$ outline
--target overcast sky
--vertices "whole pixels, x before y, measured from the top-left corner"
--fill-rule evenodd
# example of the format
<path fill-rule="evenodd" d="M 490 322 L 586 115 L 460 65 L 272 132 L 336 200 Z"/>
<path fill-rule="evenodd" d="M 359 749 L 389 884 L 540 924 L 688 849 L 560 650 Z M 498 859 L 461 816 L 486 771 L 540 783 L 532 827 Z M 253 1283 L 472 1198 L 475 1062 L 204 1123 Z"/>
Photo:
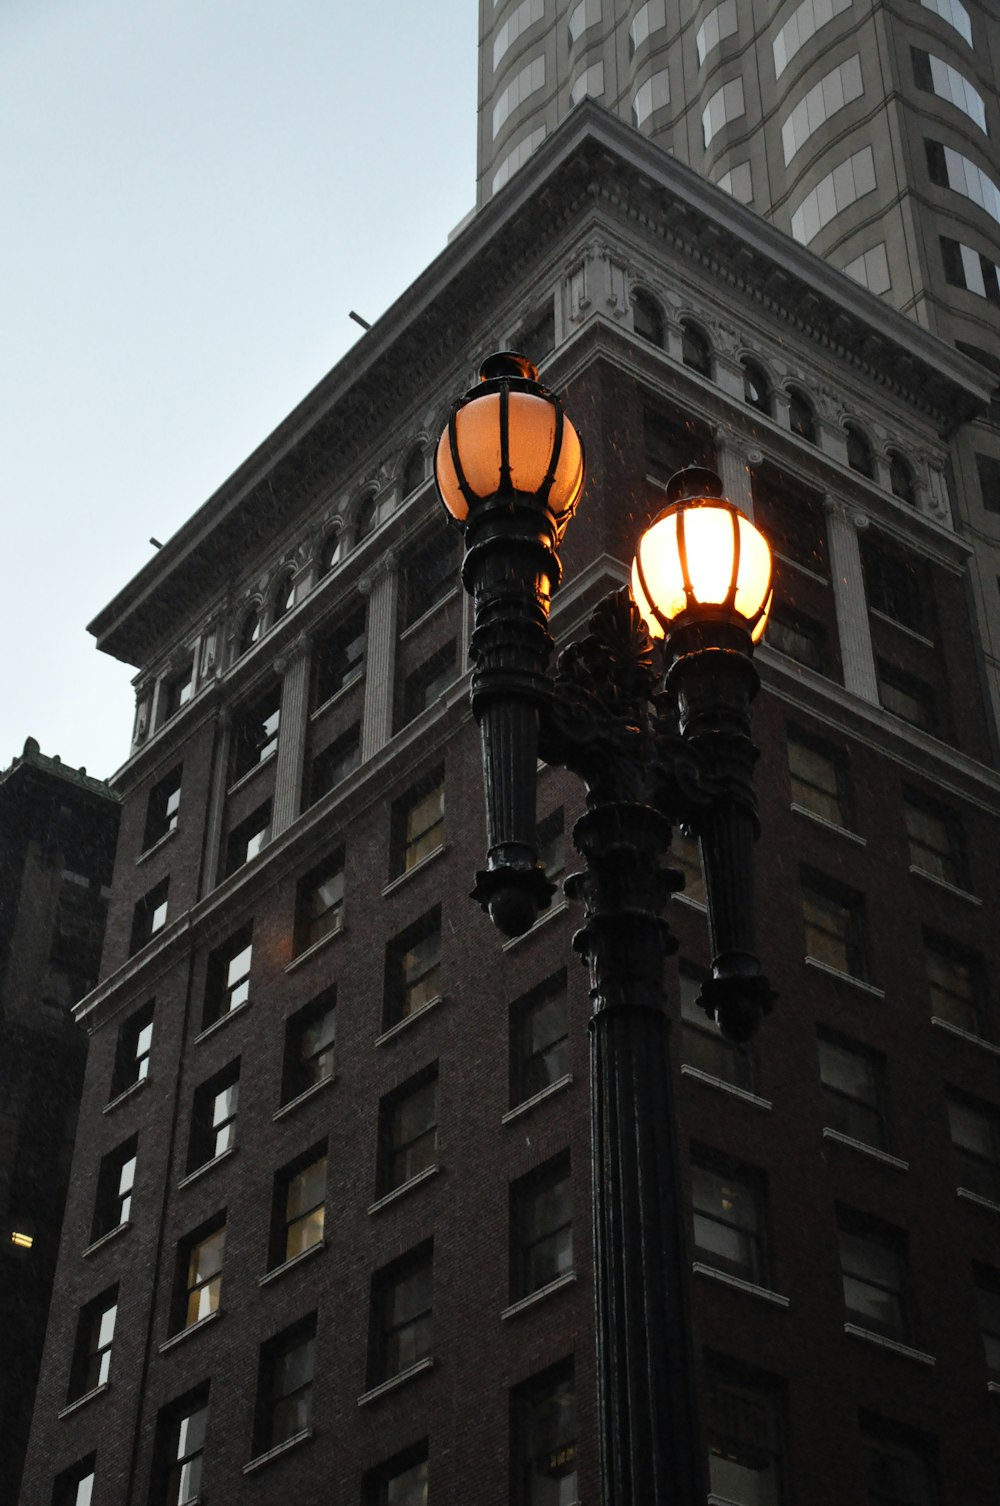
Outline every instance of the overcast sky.
<path fill-rule="evenodd" d="M 128 756 L 133 706 L 132 669 L 97 653 L 85 625 L 150 556 L 149 536 L 167 539 L 361 335 L 348 310 L 374 321 L 441 249 L 475 198 L 476 0 L 41 0 L 0 0 L 0 402 L 3 682 L 0 698 L 0 767 L 7 766 L 31 734 L 46 752 L 105 778 Z"/>

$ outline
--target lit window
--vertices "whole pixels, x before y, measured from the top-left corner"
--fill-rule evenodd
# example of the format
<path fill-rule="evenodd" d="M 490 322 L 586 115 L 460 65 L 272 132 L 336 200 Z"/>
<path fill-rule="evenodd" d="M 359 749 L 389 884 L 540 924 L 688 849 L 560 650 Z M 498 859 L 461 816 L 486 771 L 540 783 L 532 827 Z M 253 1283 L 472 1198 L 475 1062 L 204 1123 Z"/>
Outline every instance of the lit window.
<path fill-rule="evenodd" d="M 885 242 L 880 242 L 843 267 L 844 273 L 876 295 L 889 291 L 892 285 Z"/>
<path fill-rule="evenodd" d="M 665 342 L 665 329 L 663 315 L 658 303 L 649 295 L 638 289 L 633 289 L 631 295 L 634 332 L 641 338 L 662 349 Z"/>
<path fill-rule="evenodd" d="M 819 739 L 789 728 L 787 746 L 792 802 L 838 826 L 849 827 L 851 815 L 846 757 L 843 751 Z"/>
<path fill-rule="evenodd" d="M 753 1060 L 749 1047 L 739 1045 L 723 1035 L 717 1023 L 706 1014 L 699 1004 L 703 973 L 688 963 L 681 962 L 678 974 L 681 1022 L 681 1052 L 683 1062 L 714 1078 L 748 1090 L 753 1089 Z"/>
<path fill-rule="evenodd" d="M 29 1249 L 33 1247 L 34 1239 L 33 1235 L 27 1232 L 20 1230 L 14 1230 L 11 1234 L 11 1242 L 16 1248 Z"/>
<path fill-rule="evenodd" d="M 910 1336 L 910 1322 L 905 1299 L 903 1254 L 900 1239 L 896 1232 L 881 1226 L 846 1219 L 838 1229 L 844 1298 L 848 1319 L 870 1331 L 903 1340 Z"/>
<path fill-rule="evenodd" d="M 577 1501 L 577 1423 L 573 1359 L 571 1358 L 517 1386 L 511 1394 L 512 1431 L 514 1447 L 514 1499 L 518 1506 L 564 1506 Z"/>
<path fill-rule="evenodd" d="M 790 389 L 789 394 L 789 425 L 791 432 L 809 443 L 816 444 L 817 436 L 815 412 L 809 400 L 796 389 Z"/>
<path fill-rule="evenodd" d="M 322 1241 L 324 1232 L 327 1179 L 327 1155 L 325 1145 L 306 1154 L 276 1176 L 275 1185 L 270 1262 L 272 1268 L 304 1253 Z"/>
<path fill-rule="evenodd" d="M 380 1195 L 387 1195 L 437 1163 L 437 1069 L 436 1064 L 383 1098 L 380 1104 L 377 1190 Z"/>
<path fill-rule="evenodd" d="M 143 852 L 149 848 L 177 827 L 181 788 L 181 767 L 177 766 L 151 789 L 148 797 L 143 840 Z"/>
<path fill-rule="evenodd" d="M 167 918 L 169 881 L 168 877 L 162 880 L 136 903 L 134 909 L 129 954 L 133 955 L 149 942 L 157 932 L 165 926 Z"/>
<path fill-rule="evenodd" d="M 258 1393 L 254 1433 L 255 1447 L 258 1453 L 264 1453 L 307 1431 L 311 1423 L 315 1357 L 316 1318 L 314 1314 L 262 1345 L 258 1383 Z"/>
<path fill-rule="evenodd" d="M 312 762 L 309 779 L 309 803 L 313 804 L 338 785 L 360 765 L 360 723 L 356 723 L 315 756 Z"/>
<path fill-rule="evenodd" d="M 403 607 L 401 628 L 409 627 L 456 588 L 460 577 L 460 566 L 457 533 L 443 524 L 433 532 L 432 536 L 409 551 L 403 573 Z"/>
<path fill-rule="evenodd" d="M 759 1176 L 746 1168 L 723 1164 L 701 1153 L 692 1152 L 691 1168 L 695 1258 L 704 1263 L 755 1284 L 762 1284 L 765 1278 L 763 1227 Z"/>
<path fill-rule="evenodd" d="M 752 202 L 753 192 L 752 170 L 749 160 L 732 167 L 716 180 L 719 188 L 741 203 L 748 204 Z"/>
<path fill-rule="evenodd" d="M 960 0 L 919 0 L 922 5 L 936 14 L 959 31 L 964 40 L 971 46 L 972 42 L 972 33 L 970 16 L 967 10 Z"/>
<path fill-rule="evenodd" d="M 722 0 L 721 4 L 708 14 L 696 33 L 696 43 L 699 65 L 703 64 L 707 55 L 725 39 L 738 31 L 738 20 L 736 0 Z"/>
<path fill-rule="evenodd" d="M 512 1249 L 511 1296 L 515 1300 L 529 1295 L 573 1270 L 572 1191 L 569 1154 L 538 1168 L 511 1185 L 511 1227 Z"/>
<path fill-rule="evenodd" d="M 860 56 L 855 54 L 826 75 L 812 87 L 792 110 L 782 126 L 782 141 L 786 167 L 809 137 L 828 119 L 846 105 L 863 95 L 863 87 Z"/>
<path fill-rule="evenodd" d="M 867 977 L 865 922 L 862 896 L 807 870 L 802 871 L 802 902 L 807 957 L 861 980 Z"/>
<path fill-rule="evenodd" d="M 541 125 L 528 134 L 502 159 L 492 179 L 492 193 L 498 192 L 535 151 L 544 139 L 546 134 L 546 127 Z"/>
<path fill-rule="evenodd" d="M 226 840 L 224 876 L 229 877 L 259 854 L 270 838 L 271 826 L 272 804 L 269 799 L 231 830 Z"/>
<path fill-rule="evenodd" d="M 853 0 L 803 0 L 778 33 L 772 44 L 776 77 L 780 78 L 785 68 L 800 49 L 811 39 L 815 32 L 825 25 L 837 15 L 850 8 Z"/>
<path fill-rule="evenodd" d="M 899 548 L 873 530 L 868 530 L 861 538 L 861 554 L 869 607 L 916 632 L 927 635 L 931 624 L 928 572 L 922 557 Z"/>
<path fill-rule="evenodd" d="M 301 880 L 297 888 L 295 938 L 296 952 L 301 952 L 340 928 L 345 886 L 344 854 L 342 849 L 334 853 L 320 866 Z"/>
<path fill-rule="evenodd" d="M 422 1009 L 440 995 L 441 913 L 438 905 L 387 945 L 386 951 L 384 1028 L 388 1028 Z"/>
<path fill-rule="evenodd" d="M 903 812 L 909 847 L 910 862 L 913 867 L 953 885 L 963 887 L 965 880 L 964 852 L 961 829 L 956 817 L 948 808 L 916 791 L 903 789 Z"/>
<path fill-rule="evenodd" d="M 280 719 L 281 687 L 276 684 L 271 690 L 250 705 L 238 711 L 233 725 L 230 764 L 230 781 L 236 781 L 276 752 Z"/>
<path fill-rule="evenodd" d="M 712 1496 L 748 1506 L 779 1506 L 783 1499 L 779 1445 L 778 1398 L 772 1379 L 731 1366 L 720 1359 L 706 1364 L 706 1439 L 708 1447 L 709 1480 Z"/>
<path fill-rule="evenodd" d="M 984 209 L 995 221 L 1000 222 L 1000 190 L 984 170 L 952 148 L 931 140 L 926 140 L 925 145 L 929 178 L 932 183 L 948 187 Z"/>
<path fill-rule="evenodd" d="M 132 1014 L 119 1028 L 111 1096 L 116 1097 L 134 1084 L 144 1080 L 148 1074 L 153 1032 L 154 1003 L 151 999 L 147 1004 Z"/>
<path fill-rule="evenodd" d="M 405 679 L 401 688 L 402 715 L 399 727 L 406 726 L 421 713 L 433 705 L 455 679 L 456 673 L 456 642 L 452 640 L 433 653 L 427 660 Z"/>
<path fill-rule="evenodd" d="M 947 1102 L 948 1119 L 960 1186 L 994 1203 L 1000 1204 L 1000 1116 L 995 1109 L 949 1095 Z"/>
<path fill-rule="evenodd" d="M 602 11 L 601 0 L 580 0 L 571 13 L 569 19 L 569 32 L 571 45 L 576 42 L 583 33 L 602 19 Z"/>
<path fill-rule="evenodd" d="M 586 97 L 601 98 L 604 93 L 604 62 L 599 60 L 586 68 L 575 80 L 571 88 L 570 99 L 573 106 Z"/>
<path fill-rule="evenodd" d="M 222 947 L 213 952 L 209 959 L 203 1028 L 230 1013 L 248 1000 L 250 973 L 252 958 L 252 929 L 247 927 Z"/>
<path fill-rule="evenodd" d="M 445 801 L 443 769 L 433 771 L 393 806 L 392 825 L 393 873 L 400 874 L 408 871 L 441 847 L 443 841 Z"/>
<path fill-rule="evenodd" d="M 984 99 L 972 84 L 956 69 L 941 59 L 920 49 L 910 48 L 915 82 L 919 90 L 932 93 L 950 102 L 970 118 L 985 133 L 987 129 Z"/>
<path fill-rule="evenodd" d="M 336 1014 L 335 989 L 330 989 L 289 1019 L 286 1028 L 282 1099 L 285 1104 L 333 1075 L 335 1056 Z"/>
<path fill-rule="evenodd" d="M 657 111 L 668 105 L 670 101 L 669 73 L 666 68 L 655 73 L 636 90 L 632 107 L 633 122 L 636 127 L 641 127 Z"/>
<path fill-rule="evenodd" d="M 158 1455 L 163 1478 L 162 1495 L 156 1495 L 157 1506 L 184 1506 L 193 1506 L 200 1498 L 203 1456 L 206 1436 L 208 1410 L 204 1387 L 197 1396 L 172 1405 L 161 1416 L 158 1432 Z"/>
<path fill-rule="evenodd" d="M 221 1294 L 222 1270 L 226 1239 L 226 1229 L 223 1223 L 208 1232 L 189 1237 L 179 1246 L 178 1259 L 179 1286 L 177 1330 L 182 1330 L 202 1320 L 218 1310 Z"/>
<path fill-rule="evenodd" d="M 871 147 L 865 147 L 842 162 L 809 192 L 791 216 L 791 234 L 800 243 L 809 244 L 825 225 L 856 201 L 875 189 L 877 185 L 873 153 Z"/>
<path fill-rule="evenodd" d="M 560 971 L 511 1005 L 511 1105 L 515 1106 L 564 1078 L 569 1072 L 568 1007 L 565 971 Z"/>
<path fill-rule="evenodd" d="M 946 281 L 953 286 L 963 288 L 994 303 L 1000 302 L 1000 266 L 990 257 L 979 252 L 967 245 L 943 236 L 939 238 Z"/>
<path fill-rule="evenodd" d="M 117 1285 L 88 1304 L 81 1312 L 70 1380 L 69 1401 L 75 1400 L 108 1383 L 118 1300 Z"/>
<path fill-rule="evenodd" d="M 823 1095 L 825 1123 L 830 1127 L 864 1144 L 884 1148 L 887 1142 L 883 1103 L 884 1063 L 869 1051 L 842 1041 L 820 1036 L 818 1043 L 820 1077 Z"/>
<path fill-rule="evenodd" d="M 505 54 L 523 32 L 544 17 L 544 0 L 523 0 L 499 30 L 493 45 L 493 69 L 495 70 Z"/>
<path fill-rule="evenodd" d="M 239 1105 L 239 1075 L 240 1063 L 238 1058 L 208 1081 L 197 1088 L 194 1095 L 187 1167 L 189 1173 L 209 1163 L 234 1146 L 237 1114 Z"/>
<path fill-rule="evenodd" d="M 745 104 L 742 78 L 738 77 L 729 81 L 713 94 L 703 112 L 702 119 L 705 146 L 708 147 L 717 133 L 731 121 L 744 115 L 745 111 Z"/>
<path fill-rule="evenodd" d="M 648 0 L 639 8 L 629 28 L 630 57 L 653 33 L 666 27 L 666 9 L 665 0 Z"/>
<path fill-rule="evenodd" d="M 427 1243 L 375 1274 L 372 1287 L 372 1334 L 369 1382 L 372 1387 L 390 1379 L 430 1356 L 432 1349 L 432 1245 Z"/>
<path fill-rule="evenodd" d="M 544 87 L 545 81 L 545 54 L 540 54 L 521 69 L 502 93 L 493 109 L 492 122 L 492 136 L 496 137 L 512 113 L 531 95 Z"/>
<path fill-rule="evenodd" d="M 128 1222 L 130 1217 L 133 1187 L 135 1178 L 137 1137 L 133 1137 L 101 1159 L 95 1215 L 91 1238 L 95 1240 Z"/>

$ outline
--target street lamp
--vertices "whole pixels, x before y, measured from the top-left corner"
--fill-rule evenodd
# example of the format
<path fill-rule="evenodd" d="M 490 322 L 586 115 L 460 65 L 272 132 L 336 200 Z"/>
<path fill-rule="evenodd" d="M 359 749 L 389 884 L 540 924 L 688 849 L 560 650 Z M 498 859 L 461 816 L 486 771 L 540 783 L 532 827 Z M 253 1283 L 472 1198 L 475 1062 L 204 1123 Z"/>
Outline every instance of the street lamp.
<path fill-rule="evenodd" d="M 474 602 L 472 706 L 482 734 L 488 859 L 472 894 L 508 936 L 528 931 L 554 890 L 537 861 L 535 813 L 537 756 L 580 774 L 587 788 L 587 807 L 572 835 L 587 868 L 566 880 L 566 892 L 587 907 L 573 944 L 591 968 L 591 1099 L 599 1424 L 604 1506 L 694 1506 L 705 1498 L 700 1430 L 697 1425 L 684 1237 L 663 976 L 665 959 L 677 946 L 662 913 L 669 894 L 683 886 L 683 876 L 663 865 L 674 825 L 681 825 L 701 840 L 713 961 L 699 1001 L 729 1037 L 747 1041 L 774 998 L 756 956 L 753 880 L 757 818 L 752 776 L 757 754 L 750 737 L 750 705 L 760 683 L 750 657 L 770 608 L 770 551 L 760 532 L 724 498 L 715 473 L 694 467 L 670 479 L 667 505 L 639 540 L 629 587 L 614 591 L 594 610 L 586 637 L 564 649 L 551 673 L 550 598 L 560 581 L 559 542 L 583 492 L 583 446 L 561 405 L 523 356 L 502 352 L 483 363 L 480 383 L 457 402 L 436 450 L 435 475 L 444 506 L 465 535 L 464 583 Z M 654 673 L 653 638 L 662 639 L 663 673 Z"/>

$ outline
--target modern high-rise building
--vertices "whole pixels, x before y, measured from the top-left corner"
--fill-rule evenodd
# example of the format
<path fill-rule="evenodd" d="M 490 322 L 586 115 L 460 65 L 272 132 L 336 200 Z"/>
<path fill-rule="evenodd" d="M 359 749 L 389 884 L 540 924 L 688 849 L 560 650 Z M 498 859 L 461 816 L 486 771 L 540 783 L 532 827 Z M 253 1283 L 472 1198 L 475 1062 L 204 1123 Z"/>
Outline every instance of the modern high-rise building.
<path fill-rule="evenodd" d="M 733 1047 L 694 1003 L 709 951 L 698 851 L 677 832 L 671 859 L 688 881 L 670 917 L 680 945 L 670 991 L 707 1500 L 721 1506 L 993 1506 L 1000 1469 L 1000 1033 L 996 882 L 1000 789 L 985 585 L 991 547 L 976 470 L 994 383 L 976 360 L 592 101 L 547 124 L 547 135 L 387 314 L 93 621 L 98 646 L 138 669 L 133 753 L 114 781 L 123 813 L 101 981 L 77 1010 L 91 1037 L 77 1152 L 25 1487 L 24 1506 L 187 1506 L 196 1501 L 331 1506 L 559 1506 L 598 1502 L 587 1082 L 587 979 L 570 944 L 578 913 L 562 900 L 523 938 L 505 943 L 467 896 L 483 854 L 480 749 L 468 702 L 469 607 L 458 581 L 460 550 L 434 495 L 429 459 L 450 407 L 489 350 L 522 348 L 560 394 L 588 449 L 586 496 L 566 535 L 552 627 L 560 647 L 583 632 L 596 602 L 625 579 L 639 529 L 661 509 L 667 477 L 684 463 L 709 463 L 774 543 L 777 570 L 774 620 L 757 654 L 762 959 L 780 997 L 752 1049 Z M 538 781 L 539 852 L 552 876 L 568 871 L 583 792 L 567 773 L 546 768 Z M 524 6 L 486 6 L 484 70 L 503 27 L 520 50 Z"/>

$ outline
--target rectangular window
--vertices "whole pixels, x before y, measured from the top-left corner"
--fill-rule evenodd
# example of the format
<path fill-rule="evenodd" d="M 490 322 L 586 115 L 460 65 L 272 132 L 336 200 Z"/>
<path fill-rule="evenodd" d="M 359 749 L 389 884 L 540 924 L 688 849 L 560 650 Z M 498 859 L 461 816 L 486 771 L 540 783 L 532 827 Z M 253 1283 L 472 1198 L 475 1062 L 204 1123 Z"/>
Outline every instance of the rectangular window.
<path fill-rule="evenodd" d="M 81 1310 L 71 1374 L 68 1400 L 72 1402 L 108 1382 L 118 1302 L 118 1289 L 117 1285 L 89 1303 Z"/>
<path fill-rule="evenodd" d="M 980 1329 L 985 1359 L 988 1370 L 994 1374 L 1000 1374 L 1000 1273 L 983 1266 L 976 1266 L 975 1271 L 976 1296 Z"/>
<path fill-rule="evenodd" d="M 208 1415 L 207 1387 L 203 1387 L 190 1395 L 175 1402 L 161 1412 L 157 1426 L 155 1479 L 151 1499 L 159 1506 L 191 1506 L 200 1499 L 202 1470 Z"/>
<path fill-rule="evenodd" d="M 366 1474 L 363 1486 L 363 1506 L 427 1506 L 428 1494 L 428 1452 L 426 1439 Z"/>
<path fill-rule="evenodd" d="M 511 1499 L 519 1506 L 568 1506 L 578 1500 L 577 1467 L 577 1423 L 573 1358 L 570 1358 L 518 1385 L 511 1393 L 512 1483 Z"/>
<path fill-rule="evenodd" d="M 52 1506 L 91 1506 L 95 1480 L 95 1455 L 90 1455 L 87 1459 L 83 1460 L 59 1474 L 54 1483 Z"/>
<path fill-rule="evenodd" d="M 175 1331 L 181 1331 L 204 1319 L 219 1309 L 221 1295 L 222 1271 L 226 1240 L 224 1214 L 217 1217 L 208 1225 L 188 1236 L 178 1247 L 177 1280 L 175 1303 Z"/>
<path fill-rule="evenodd" d="M 939 1499 L 934 1479 L 931 1447 L 928 1440 L 915 1433 L 867 1414 L 860 1417 L 869 1506 L 935 1506 Z"/>
<path fill-rule="evenodd" d="M 345 884 L 344 851 L 340 848 L 300 881 L 297 888 L 295 938 L 297 952 L 301 952 L 340 928 Z"/>
<path fill-rule="evenodd" d="M 572 1193 L 570 1158 L 567 1152 L 510 1185 L 511 1266 L 511 1296 L 514 1301 L 526 1297 L 573 1270 Z"/>
<path fill-rule="evenodd" d="M 428 1242 L 375 1274 L 372 1287 L 372 1322 L 369 1383 L 373 1386 L 395 1377 L 432 1353 L 432 1303 L 433 1283 L 432 1266 L 433 1242 Z"/>
<path fill-rule="evenodd" d="M 708 426 L 677 411 L 665 413 L 647 409 L 644 415 L 644 461 L 647 474 L 651 479 L 665 485 L 677 470 L 696 465 L 714 468 L 716 464 L 716 450 L 711 431 Z"/>
<path fill-rule="evenodd" d="M 315 710 L 362 676 L 363 671 L 367 637 L 366 622 L 366 607 L 362 604 L 341 620 L 313 646 L 311 704 Z"/>
<path fill-rule="evenodd" d="M 511 1051 L 511 1107 L 518 1105 L 569 1074 L 568 1002 L 565 969 L 546 980 L 511 1006 L 510 1029 Z"/>
<path fill-rule="evenodd" d="M 706 1434 L 711 1495 L 748 1506 L 780 1506 L 783 1500 L 779 1420 L 779 1398 L 772 1378 L 734 1366 L 723 1360 L 706 1357 Z"/>
<path fill-rule="evenodd" d="M 234 1145 L 239 1098 L 239 1082 L 240 1062 L 238 1058 L 200 1086 L 194 1092 L 191 1130 L 186 1171 L 191 1172 L 209 1163 Z"/>
<path fill-rule="evenodd" d="M 252 927 L 248 926 L 211 954 L 208 965 L 205 1007 L 203 1028 L 220 1019 L 248 1001 L 252 955 Z"/>
<path fill-rule="evenodd" d="M 437 1068 L 436 1063 L 381 1099 L 379 1119 L 379 1162 L 377 1184 L 379 1194 L 384 1195 L 400 1187 L 417 1175 L 437 1163 Z"/>
<path fill-rule="evenodd" d="M 683 1062 L 708 1075 L 749 1091 L 753 1089 L 753 1060 L 749 1047 L 740 1045 L 724 1036 L 716 1022 L 708 1017 L 699 1004 L 703 973 L 691 964 L 682 961 L 678 973 L 681 1020 L 681 1050 Z"/>
<path fill-rule="evenodd" d="M 880 658 L 876 658 L 876 672 L 881 704 L 888 711 L 917 728 L 933 734 L 936 730 L 937 719 L 933 692 L 927 683 Z"/>
<path fill-rule="evenodd" d="M 95 1240 L 129 1221 L 136 1164 L 137 1136 L 133 1137 L 102 1158 L 99 1171 L 97 1200 L 91 1239 Z"/>
<path fill-rule="evenodd" d="M 315 1355 L 316 1315 L 312 1315 L 268 1341 L 261 1349 L 254 1435 L 256 1453 L 261 1454 L 306 1431 L 311 1424 Z"/>
<path fill-rule="evenodd" d="M 704 1151 L 692 1150 L 691 1167 L 695 1258 L 713 1267 L 758 1285 L 764 1284 L 766 1274 L 761 1182 L 760 1174 Z"/>
<path fill-rule="evenodd" d="M 930 624 L 930 606 L 926 565 L 921 558 L 894 547 L 888 540 L 868 531 L 861 535 L 861 553 L 867 595 L 870 608 L 919 633 L 927 635 Z"/>
<path fill-rule="evenodd" d="M 913 867 L 958 887 L 963 887 L 965 880 L 963 844 L 960 824 L 952 812 L 937 802 L 915 791 L 903 788 L 904 817 L 910 852 L 910 862 Z"/>
<path fill-rule="evenodd" d="M 408 871 L 433 852 L 440 848 L 443 842 L 445 801 L 444 772 L 439 766 L 428 774 L 412 789 L 393 805 L 391 826 L 392 830 L 393 874 L 398 875 Z"/>
<path fill-rule="evenodd" d="M 435 652 L 420 666 L 404 680 L 402 688 L 402 713 L 397 730 L 408 724 L 434 703 L 454 680 L 456 676 L 456 640 L 452 640 Z"/>
<path fill-rule="evenodd" d="M 960 1186 L 1000 1205 L 1000 1116 L 994 1108 L 950 1094 L 947 1099 L 947 1113 Z"/>
<path fill-rule="evenodd" d="M 700 844 L 697 838 L 686 834 L 678 828 L 674 828 L 671 838 L 669 860 L 670 866 L 676 868 L 684 875 L 684 886 L 680 892 L 685 898 L 701 905 L 706 905 L 707 899 L 701 856 Z"/>
<path fill-rule="evenodd" d="M 538 368 L 555 348 L 555 323 L 554 300 L 550 299 L 526 320 L 517 333 L 512 348 L 523 354 Z M 532 76 L 532 86 L 537 88 L 537 72 L 540 64 L 544 82 L 544 58 L 536 58 L 531 66 L 536 70 Z"/>
<path fill-rule="evenodd" d="M 820 1036 L 818 1043 L 820 1076 L 823 1094 L 825 1123 L 832 1128 L 862 1143 L 880 1148 L 886 1148 L 887 1138 L 884 1110 L 884 1060 L 868 1050 L 835 1038 Z"/>
<path fill-rule="evenodd" d="M 846 754 L 843 750 L 792 727 L 788 728 L 787 750 L 792 802 L 838 826 L 850 828 L 851 808 Z"/>
<path fill-rule="evenodd" d="M 452 528 L 442 525 L 436 529 L 433 537 L 417 545 L 404 567 L 403 583 L 404 605 L 402 629 L 409 627 L 458 586 L 460 565 L 457 536 Z"/>
<path fill-rule="evenodd" d="M 979 961 L 974 955 L 963 952 L 948 940 L 925 932 L 924 939 L 925 962 L 930 996 L 931 1015 L 980 1037 L 984 1034 L 982 973 Z"/>
<path fill-rule="evenodd" d="M 802 869 L 802 902 L 805 931 L 806 956 L 842 972 L 863 980 L 868 978 L 865 917 L 863 897 L 810 870 Z"/>
<path fill-rule="evenodd" d="M 227 838 L 224 871 L 224 876 L 228 878 L 259 854 L 270 838 L 271 828 L 272 802 L 268 800 L 232 829 Z"/>
<path fill-rule="evenodd" d="M 150 1001 L 135 1012 L 119 1027 L 111 1096 L 116 1097 L 130 1087 L 146 1078 L 148 1074 L 153 1032 L 154 1001 Z"/>
<path fill-rule="evenodd" d="M 844 1296 L 848 1319 L 866 1329 L 901 1341 L 910 1337 L 910 1323 L 904 1287 L 904 1262 L 902 1240 L 898 1232 L 841 1214 L 838 1231 Z"/>
<path fill-rule="evenodd" d="M 751 479 L 755 520 L 765 530 L 775 552 L 784 558 L 826 579 L 829 574 L 826 543 L 826 525 L 822 495 L 805 487 L 793 477 L 766 463 L 751 470 Z"/>
<path fill-rule="evenodd" d="M 309 782 L 309 804 L 315 803 L 349 776 L 360 765 L 360 724 L 356 723 L 315 756 L 312 763 Z"/>
<path fill-rule="evenodd" d="M 272 1268 L 294 1258 L 323 1241 L 327 1176 L 327 1155 L 325 1142 L 300 1156 L 290 1165 L 282 1169 L 275 1178 L 270 1259 L 269 1263 Z"/>
<path fill-rule="evenodd" d="M 165 877 L 135 904 L 132 923 L 129 956 L 133 955 L 148 943 L 166 924 L 168 908 L 169 877 Z"/>
<path fill-rule="evenodd" d="M 148 798 L 142 847 L 145 851 L 177 827 L 181 788 L 181 766 L 177 765 L 151 789 Z"/>
<path fill-rule="evenodd" d="M 560 807 L 538 821 L 536 838 L 538 862 L 550 882 L 557 883 L 565 871 L 566 855 L 564 809 Z"/>
<path fill-rule="evenodd" d="M 441 927 L 441 908 L 437 906 L 386 945 L 384 1029 L 388 1028 L 424 1008 L 440 995 Z"/>
<path fill-rule="evenodd" d="M 183 666 L 165 678 L 161 690 L 161 699 L 162 713 L 160 719 L 161 725 L 180 711 L 193 697 L 194 689 L 194 663 L 192 655 Z"/>
<path fill-rule="evenodd" d="M 288 1103 L 307 1090 L 332 1077 L 334 1069 L 336 1022 L 336 989 L 332 988 L 290 1017 L 286 1026 L 282 1096 L 282 1103 Z"/>
<path fill-rule="evenodd" d="M 772 612 L 767 631 L 767 641 L 769 646 L 801 665 L 822 674 L 826 673 L 827 659 L 825 630 L 820 623 L 786 606 L 782 605 Z"/>
<path fill-rule="evenodd" d="M 230 759 L 230 783 L 237 781 L 276 752 L 280 720 L 281 685 L 277 684 L 256 700 L 238 711 L 233 723 Z"/>

